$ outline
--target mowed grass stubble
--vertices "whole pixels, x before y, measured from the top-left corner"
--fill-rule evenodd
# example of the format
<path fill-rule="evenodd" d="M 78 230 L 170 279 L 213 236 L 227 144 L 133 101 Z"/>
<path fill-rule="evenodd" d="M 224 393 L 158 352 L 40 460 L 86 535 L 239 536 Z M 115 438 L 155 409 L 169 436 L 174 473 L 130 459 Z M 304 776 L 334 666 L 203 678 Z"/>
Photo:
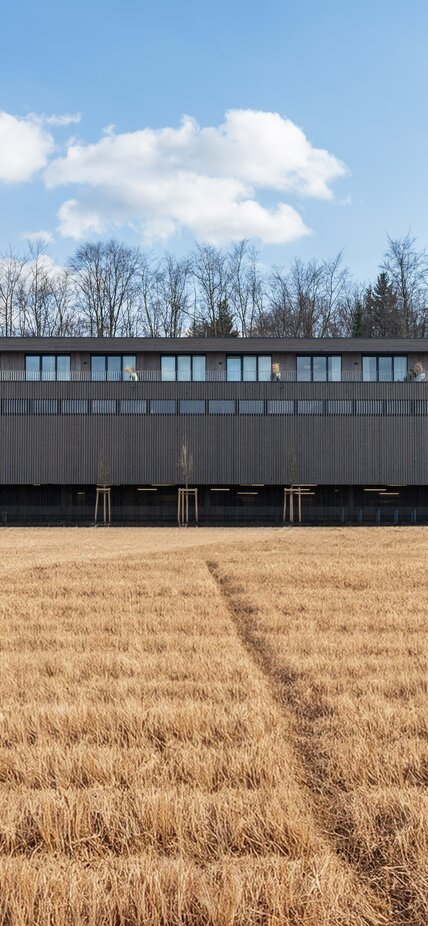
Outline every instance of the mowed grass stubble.
<path fill-rule="evenodd" d="M 363 926 L 387 923 L 426 924 L 426 810 L 424 788 L 427 764 L 425 716 L 423 609 L 415 609 L 415 581 L 427 582 L 423 566 L 427 533 L 423 530 L 88 531 L 5 531 L 0 534 L 0 692 L 0 924 L 7 926 L 132 926 L 257 926 Z"/>

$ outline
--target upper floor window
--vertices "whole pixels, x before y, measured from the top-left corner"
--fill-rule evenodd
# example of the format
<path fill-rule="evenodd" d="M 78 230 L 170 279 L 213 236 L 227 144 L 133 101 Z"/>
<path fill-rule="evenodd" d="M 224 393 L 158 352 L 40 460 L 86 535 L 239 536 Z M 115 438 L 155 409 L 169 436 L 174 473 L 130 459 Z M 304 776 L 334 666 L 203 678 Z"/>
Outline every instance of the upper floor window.
<path fill-rule="evenodd" d="M 205 381 L 206 365 L 206 359 L 204 355 L 165 355 L 161 357 L 161 381 Z"/>
<path fill-rule="evenodd" d="M 384 355 L 376 356 L 371 355 L 369 356 L 363 356 L 362 360 L 363 376 L 363 381 L 378 381 L 382 382 L 405 381 L 407 378 L 407 356 L 392 355 L 388 356 Z"/>
<path fill-rule="evenodd" d="M 132 380 L 135 378 L 136 361 L 136 355 L 93 355 L 91 358 L 91 378 L 95 381 L 109 381 Z"/>
<path fill-rule="evenodd" d="M 297 381 L 323 382 L 328 381 L 341 381 L 341 355 L 333 356 L 307 355 L 297 357 Z"/>
<path fill-rule="evenodd" d="M 27 380 L 70 380 L 70 355 L 46 355 L 26 355 L 25 360 L 25 374 Z"/>
<path fill-rule="evenodd" d="M 245 355 L 241 356 L 227 356 L 227 381 L 242 381 L 246 382 L 257 381 L 270 381 L 272 377 L 272 364 L 270 355 Z"/>

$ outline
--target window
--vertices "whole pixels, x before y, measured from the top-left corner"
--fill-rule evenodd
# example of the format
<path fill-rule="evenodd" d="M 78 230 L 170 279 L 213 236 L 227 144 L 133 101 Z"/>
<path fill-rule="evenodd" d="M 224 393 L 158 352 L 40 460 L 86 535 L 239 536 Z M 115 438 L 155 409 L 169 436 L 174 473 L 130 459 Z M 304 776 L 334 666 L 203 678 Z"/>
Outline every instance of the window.
<path fill-rule="evenodd" d="M 209 400 L 209 414 L 235 414 L 235 400 Z"/>
<path fill-rule="evenodd" d="M 204 355 L 165 355 L 161 357 L 161 381 L 205 381 L 206 375 L 206 359 Z"/>
<path fill-rule="evenodd" d="M 352 400 L 328 400 L 327 403 L 327 415 L 352 415 Z"/>
<path fill-rule="evenodd" d="M 150 404 L 150 410 L 151 414 L 167 414 L 176 415 L 176 404 L 175 400 L 152 400 Z"/>
<path fill-rule="evenodd" d="M 318 355 L 308 355 L 306 356 L 297 356 L 297 381 L 303 382 L 306 381 L 310 382 L 341 381 L 341 355 L 324 356 Z"/>
<path fill-rule="evenodd" d="M 264 410 L 264 404 L 262 400 L 243 400 L 239 402 L 239 414 L 263 414 Z"/>
<path fill-rule="evenodd" d="M 82 414 L 86 415 L 88 412 L 88 401 L 81 399 L 73 399 L 71 400 L 62 400 L 61 405 L 61 413 L 65 415 L 78 415 Z"/>
<path fill-rule="evenodd" d="M 294 400 L 273 400 L 267 402 L 267 414 L 294 415 Z"/>
<path fill-rule="evenodd" d="M 424 415 L 422 416 L 428 415 L 428 401 L 424 400 L 414 400 L 414 413 L 419 416 Z"/>
<path fill-rule="evenodd" d="M 38 399 L 33 401 L 33 414 L 38 415 L 57 415 L 57 400 L 53 399 Z"/>
<path fill-rule="evenodd" d="M 411 400 L 389 400 L 385 402 L 386 406 L 386 411 L 387 415 L 396 416 L 405 416 L 412 415 L 413 411 L 412 404 L 413 404 Z"/>
<path fill-rule="evenodd" d="M 395 355 L 382 355 L 380 356 L 363 356 L 362 360 L 363 368 L 363 381 L 371 382 L 376 381 L 384 382 L 401 381 L 406 381 L 407 377 L 407 357 Z"/>
<path fill-rule="evenodd" d="M 205 414 L 205 400 L 181 400 L 180 403 L 180 414 L 197 414 L 201 415 Z"/>
<path fill-rule="evenodd" d="M 147 405 L 146 400 L 122 400 L 120 403 L 120 414 L 146 414 L 146 407 Z"/>
<path fill-rule="evenodd" d="M 2 407 L 3 415 L 29 415 L 29 404 L 28 400 L 24 399 L 3 399 Z"/>
<path fill-rule="evenodd" d="M 93 400 L 91 404 L 91 410 L 93 415 L 99 414 L 103 414 L 112 415 L 116 414 L 116 400 Z"/>
<path fill-rule="evenodd" d="M 297 401 L 297 415 L 323 415 L 324 411 L 324 400 L 308 400 L 306 401 Z"/>
<path fill-rule="evenodd" d="M 272 377 L 272 364 L 270 355 L 246 355 L 242 356 L 227 356 L 227 381 L 242 381 L 246 382 L 261 381 L 270 381 Z"/>
<path fill-rule="evenodd" d="M 93 355 L 91 358 L 91 377 L 93 381 L 111 381 L 132 380 L 132 373 L 136 368 L 136 355 Z"/>
<path fill-rule="evenodd" d="M 382 415 L 382 401 L 376 400 L 357 400 L 355 404 L 356 404 L 356 415 Z"/>
<path fill-rule="evenodd" d="M 26 355 L 25 360 L 25 376 L 26 380 L 40 380 L 44 381 L 55 380 L 70 380 L 70 355 Z"/>

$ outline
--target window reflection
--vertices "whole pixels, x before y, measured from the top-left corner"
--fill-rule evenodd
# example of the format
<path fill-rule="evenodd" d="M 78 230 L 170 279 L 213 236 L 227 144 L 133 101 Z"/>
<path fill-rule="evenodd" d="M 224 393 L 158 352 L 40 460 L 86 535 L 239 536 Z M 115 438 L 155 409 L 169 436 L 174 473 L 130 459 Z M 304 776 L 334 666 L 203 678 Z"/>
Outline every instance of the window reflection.
<path fill-rule="evenodd" d="M 297 362 L 296 366 L 297 374 L 297 381 L 303 382 L 306 381 L 322 382 L 329 381 L 341 381 L 341 355 L 322 356 L 317 355 L 297 356 Z"/>
<path fill-rule="evenodd" d="M 165 355 L 161 357 L 161 380 L 166 382 L 171 381 L 205 381 L 206 359 L 204 355 Z"/>
<path fill-rule="evenodd" d="M 110 381 L 131 380 L 135 377 L 136 361 L 136 355 L 93 355 L 91 358 L 91 377 L 93 381 Z"/>
<path fill-rule="evenodd" d="M 70 380 L 70 373 L 71 359 L 69 355 L 51 355 L 44 354 L 40 355 L 27 355 L 25 358 L 25 377 L 27 381 L 37 380 L 38 381 Z"/>
<path fill-rule="evenodd" d="M 270 355 L 245 355 L 241 356 L 228 356 L 226 359 L 226 373 L 227 381 L 242 381 L 246 382 L 265 381 L 270 381 L 272 377 L 272 363 Z"/>
<path fill-rule="evenodd" d="M 370 356 L 363 356 L 362 360 L 363 372 L 363 381 L 372 382 L 378 381 L 383 382 L 402 381 L 406 381 L 407 377 L 407 357 L 403 355 L 372 355 Z"/>

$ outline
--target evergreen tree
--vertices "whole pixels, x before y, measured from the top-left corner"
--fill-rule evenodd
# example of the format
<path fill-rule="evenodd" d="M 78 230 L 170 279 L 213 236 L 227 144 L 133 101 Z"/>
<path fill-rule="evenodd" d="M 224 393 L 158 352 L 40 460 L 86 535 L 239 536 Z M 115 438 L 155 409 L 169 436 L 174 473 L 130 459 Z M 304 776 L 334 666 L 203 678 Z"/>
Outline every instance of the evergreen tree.
<path fill-rule="evenodd" d="M 393 337 L 401 335 L 401 323 L 397 295 L 393 285 L 390 281 L 387 272 L 381 271 L 378 276 L 374 288 L 369 287 L 366 292 L 365 304 L 367 319 L 367 326 L 369 335 L 373 337 Z"/>
<path fill-rule="evenodd" d="M 221 299 L 217 304 L 216 314 L 214 319 L 205 319 L 195 323 L 192 329 L 192 336 L 197 337 L 238 337 L 238 332 L 235 326 L 235 321 L 227 299 Z"/>
<path fill-rule="evenodd" d="M 364 312 L 364 308 L 363 301 L 359 298 L 357 298 L 354 306 L 353 311 L 351 333 L 351 337 L 356 338 L 362 337 L 365 335 Z"/>

